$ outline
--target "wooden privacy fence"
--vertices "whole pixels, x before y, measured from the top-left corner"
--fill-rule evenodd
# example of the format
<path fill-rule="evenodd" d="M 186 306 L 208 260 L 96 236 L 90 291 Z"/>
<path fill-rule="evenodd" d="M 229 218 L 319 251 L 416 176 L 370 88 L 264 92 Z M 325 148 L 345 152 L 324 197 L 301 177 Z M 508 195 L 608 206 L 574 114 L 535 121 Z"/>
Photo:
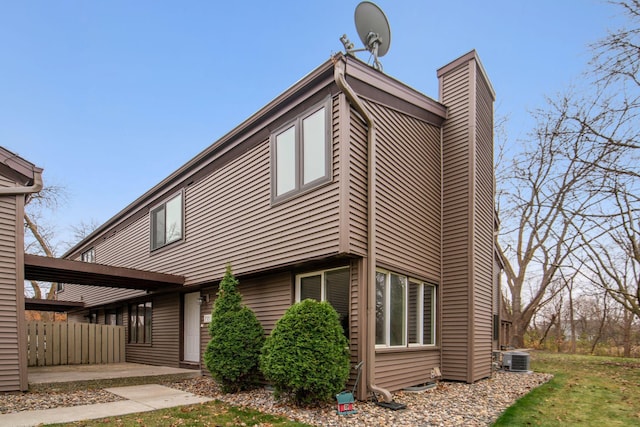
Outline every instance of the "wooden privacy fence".
<path fill-rule="evenodd" d="M 116 363 L 125 362 L 125 326 L 89 324 L 84 323 L 45 322 L 29 321 L 27 325 L 27 348 L 28 366 L 48 366 L 59 365 Z"/>

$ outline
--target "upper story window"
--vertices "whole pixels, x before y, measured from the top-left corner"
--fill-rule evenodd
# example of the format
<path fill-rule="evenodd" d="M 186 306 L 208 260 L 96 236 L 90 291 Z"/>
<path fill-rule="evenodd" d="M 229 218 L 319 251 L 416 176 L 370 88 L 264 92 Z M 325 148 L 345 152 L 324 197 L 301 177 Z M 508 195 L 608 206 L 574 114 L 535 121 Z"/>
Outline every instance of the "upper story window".
<path fill-rule="evenodd" d="M 381 346 L 435 345 L 436 341 L 435 331 L 436 297 L 436 286 L 412 279 L 406 276 L 382 270 L 378 270 L 376 274 L 376 345 Z"/>
<path fill-rule="evenodd" d="M 331 304 L 338 314 L 346 337 L 349 338 L 349 313 L 350 271 L 349 266 L 335 269 L 326 270 L 303 274 L 296 276 L 296 302 L 309 298 L 319 301 L 326 301 Z"/>
<path fill-rule="evenodd" d="M 328 115 L 329 111 L 329 100 L 320 105 L 312 108 L 272 134 L 271 140 L 272 158 L 272 196 L 274 200 L 282 199 L 314 187 L 330 180 L 330 140 Z"/>
<path fill-rule="evenodd" d="M 95 263 L 95 249 L 92 247 L 86 251 L 81 253 L 81 261 L 85 262 L 94 263 Z"/>
<path fill-rule="evenodd" d="M 180 192 L 167 201 L 151 210 L 151 249 L 154 250 L 176 241 L 183 239 L 183 194 Z"/>

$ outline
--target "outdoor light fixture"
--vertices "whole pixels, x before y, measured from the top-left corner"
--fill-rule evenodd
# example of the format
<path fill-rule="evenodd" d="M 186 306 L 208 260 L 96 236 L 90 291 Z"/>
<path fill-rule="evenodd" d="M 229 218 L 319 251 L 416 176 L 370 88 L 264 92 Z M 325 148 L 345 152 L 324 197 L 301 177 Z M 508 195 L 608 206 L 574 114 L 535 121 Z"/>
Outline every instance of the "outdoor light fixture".
<path fill-rule="evenodd" d="M 208 303 L 209 301 L 209 294 L 204 294 L 206 295 L 203 295 L 198 298 L 198 302 L 199 304 Z"/>

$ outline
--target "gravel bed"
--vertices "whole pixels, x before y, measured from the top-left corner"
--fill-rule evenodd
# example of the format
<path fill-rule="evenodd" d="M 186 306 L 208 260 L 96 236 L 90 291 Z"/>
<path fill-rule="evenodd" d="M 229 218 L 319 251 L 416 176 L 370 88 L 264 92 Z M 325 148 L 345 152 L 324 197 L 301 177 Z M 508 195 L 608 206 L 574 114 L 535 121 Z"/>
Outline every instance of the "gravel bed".
<path fill-rule="evenodd" d="M 326 404 L 316 408 L 296 408 L 274 399 L 272 393 L 263 389 L 233 394 L 221 394 L 213 381 L 205 377 L 173 383 L 172 387 L 197 394 L 212 397 L 233 405 L 252 408 L 268 413 L 284 416 L 293 420 L 317 426 L 484 426 L 491 425 L 505 409 L 512 405 L 516 400 L 538 386 L 550 380 L 553 375 L 537 373 L 520 373 L 496 372 L 493 377 L 473 384 L 440 382 L 436 388 L 421 392 L 399 392 L 394 394 L 394 400 L 406 404 L 407 409 L 394 411 L 380 407 L 371 402 L 355 402 L 355 408 L 359 413 L 348 415 L 337 415 L 335 404 Z"/>
<path fill-rule="evenodd" d="M 27 411 L 49 409 L 59 407 L 67 407 L 100 403 L 104 403 L 125 400 L 121 397 L 101 389 L 91 389 L 71 392 L 54 391 L 0 394 L 0 414 Z"/>
<path fill-rule="evenodd" d="M 552 378 L 549 374 L 533 373 L 529 374 L 501 372 L 496 372 L 492 378 L 472 384 L 440 382 L 436 388 L 421 392 L 399 392 L 394 394 L 394 400 L 406 404 L 407 409 L 396 411 L 382 408 L 371 402 L 355 402 L 357 414 L 341 415 L 336 414 L 336 404 L 324 404 L 314 408 L 298 408 L 273 398 L 273 392 L 261 389 L 233 394 L 223 394 L 210 378 L 202 377 L 179 381 L 166 381 L 163 385 L 200 395 L 212 397 L 233 405 L 252 408 L 267 413 L 284 416 L 293 420 L 317 426 L 490 426 L 503 411 L 523 395 Z M 0 413 L 6 413 L 119 401 L 121 397 L 100 389 L 67 392 L 39 392 L 4 394 L 0 400 Z"/>

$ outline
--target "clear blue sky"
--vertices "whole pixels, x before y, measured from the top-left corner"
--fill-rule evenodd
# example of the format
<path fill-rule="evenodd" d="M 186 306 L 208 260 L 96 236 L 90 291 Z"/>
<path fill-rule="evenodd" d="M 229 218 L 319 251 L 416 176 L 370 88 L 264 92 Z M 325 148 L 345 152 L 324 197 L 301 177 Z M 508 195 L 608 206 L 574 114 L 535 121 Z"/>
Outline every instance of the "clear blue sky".
<path fill-rule="evenodd" d="M 69 193 L 68 201 L 51 216 L 63 240 L 70 224 L 94 219 L 101 224 L 341 49 L 339 38 L 344 32 L 360 47 L 353 20 L 354 9 L 360 0 L 256 1 L 43 1 L 0 0 L 0 144 L 44 169 L 45 183 L 63 185 Z M 589 59 L 588 44 L 606 35 L 607 30 L 622 25 L 621 9 L 597 0 L 405 1 L 378 0 L 377 4 L 385 11 L 393 31 L 390 52 L 381 59 L 387 74 L 437 99 L 436 69 L 470 50 L 476 48 L 497 94 L 496 113 L 510 116 L 508 132 L 512 142 L 524 136 L 531 127 L 528 111 L 543 105 L 544 95 L 554 95 L 579 79 Z"/>

